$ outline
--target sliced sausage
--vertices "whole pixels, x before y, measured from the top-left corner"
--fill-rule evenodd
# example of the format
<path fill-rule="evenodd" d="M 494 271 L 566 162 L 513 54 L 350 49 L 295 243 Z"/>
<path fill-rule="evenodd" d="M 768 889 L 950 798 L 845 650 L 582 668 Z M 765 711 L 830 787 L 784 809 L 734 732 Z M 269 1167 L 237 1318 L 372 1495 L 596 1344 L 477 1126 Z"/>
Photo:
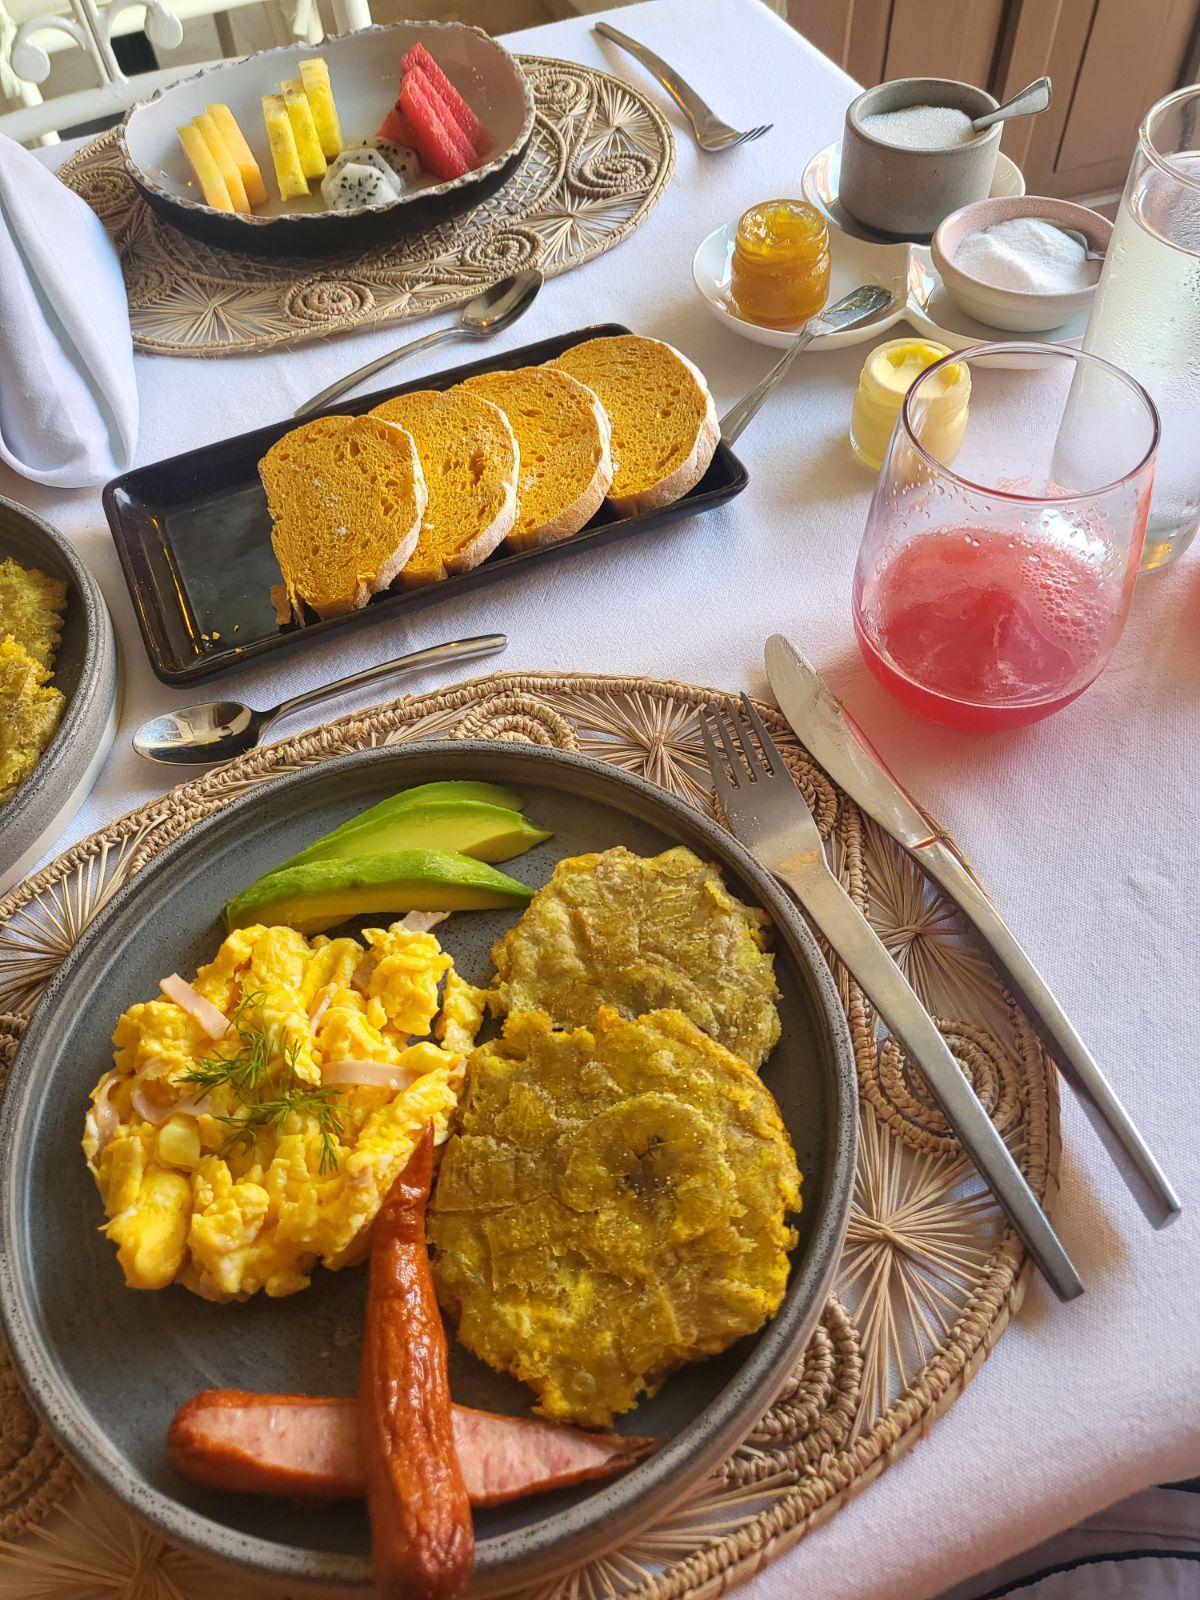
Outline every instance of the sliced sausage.
<path fill-rule="evenodd" d="M 175 1415 L 168 1434 L 168 1451 L 174 1468 L 188 1480 L 212 1489 L 315 1501 L 361 1498 L 364 1493 L 356 1399 L 207 1389 L 189 1400 Z M 582 1430 L 539 1420 L 499 1415 L 454 1405 L 451 1411 L 455 1445 L 470 1503 L 476 1507 L 494 1506 L 529 1495 L 616 1475 L 649 1453 L 657 1441 Z"/>

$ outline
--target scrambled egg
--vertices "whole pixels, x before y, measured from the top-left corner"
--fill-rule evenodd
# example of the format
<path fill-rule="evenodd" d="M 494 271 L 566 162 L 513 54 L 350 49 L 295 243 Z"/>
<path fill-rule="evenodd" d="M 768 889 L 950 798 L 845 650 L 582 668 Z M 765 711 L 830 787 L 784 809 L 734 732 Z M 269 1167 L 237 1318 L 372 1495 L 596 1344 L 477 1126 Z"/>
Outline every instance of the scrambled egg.
<path fill-rule="evenodd" d="M 317 1260 L 336 1270 L 366 1255 L 371 1222 L 427 1121 L 434 1120 L 438 1142 L 445 1140 L 484 1007 L 484 994 L 459 978 L 435 936 L 397 925 L 364 931 L 363 939 L 306 937 L 288 928 L 253 926 L 233 932 L 190 987 L 171 980 L 184 1003 L 164 997 L 133 1005 L 118 1021 L 113 1037 L 115 1067 L 95 1086 L 82 1144 L 110 1220 L 105 1227 L 130 1288 L 155 1289 L 177 1282 L 213 1301 L 290 1294 L 306 1287 Z M 221 1023 L 205 1002 L 230 1021 L 230 1031 L 217 1039 Z M 388 1083 L 353 1081 L 385 1074 Z"/>

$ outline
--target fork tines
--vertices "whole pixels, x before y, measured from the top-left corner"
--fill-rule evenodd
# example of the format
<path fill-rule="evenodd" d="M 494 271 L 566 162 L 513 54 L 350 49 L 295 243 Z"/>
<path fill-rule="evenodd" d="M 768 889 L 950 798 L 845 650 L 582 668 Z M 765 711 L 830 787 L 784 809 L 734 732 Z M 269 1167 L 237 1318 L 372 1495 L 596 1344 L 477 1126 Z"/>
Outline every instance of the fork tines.
<path fill-rule="evenodd" d="M 758 741 L 757 749 L 744 722 L 732 702 L 710 704 L 699 709 L 697 720 L 718 794 L 723 780 L 735 790 L 742 782 L 755 783 L 762 777 L 785 771 L 780 755 L 759 713 L 748 695 L 742 693 L 738 699 Z M 714 741 L 712 729 L 714 725 L 724 752 L 724 763 Z M 729 731 L 729 723 L 734 728 L 742 754 L 738 754 Z"/>

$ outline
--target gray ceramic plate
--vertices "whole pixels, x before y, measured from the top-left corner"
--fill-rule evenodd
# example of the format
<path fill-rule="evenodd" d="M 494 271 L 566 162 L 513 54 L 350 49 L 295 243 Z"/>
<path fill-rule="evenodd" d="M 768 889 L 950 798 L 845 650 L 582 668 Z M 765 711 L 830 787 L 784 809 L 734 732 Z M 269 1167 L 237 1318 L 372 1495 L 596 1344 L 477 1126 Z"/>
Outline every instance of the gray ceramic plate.
<path fill-rule="evenodd" d="M 624 1429 L 661 1438 L 661 1449 L 623 1478 L 477 1513 L 477 1595 L 522 1587 L 611 1546 L 666 1508 L 754 1424 L 794 1365 L 825 1300 L 843 1239 L 853 1183 L 857 1094 L 850 1042 L 831 976 L 802 920 L 779 889 L 721 829 L 646 782 L 585 758 L 519 746 L 435 741 L 356 754 L 263 785 L 199 824 L 153 860 L 91 925 L 46 992 L 17 1056 L 0 1113 L 0 1148 L 6 1153 L 0 1198 L 0 1307 L 13 1354 L 33 1396 L 71 1457 L 170 1539 L 248 1566 L 282 1590 L 368 1588 L 368 1532 L 361 1506 L 308 1507 L 197 1490 L 173 1474 L 165 1453 L 165 1431 L 176 1406 L 201 1387 L 349 1394 L 356 1384 L 365 1271 L 316 1272 L 311 1289 L 286 1300 L 211 1306 L 180 1288 L 140 1295 L 124 1288 L 112 1248 L 98 1232 L 102 1208 L 78 1148 L 88 1091 L 111 1061 L 110 1033 L 123 1008 L 156 992 L 158 979 L 173 968 L 188 975 L 217 948 L 222 903 L 251 878 L 385 794 L 434 778 L 482 778 L 514 786 L 554 837 L 507 867 L 529 884 L 541 884 L 560 857 L 622 843 L 645 854 L 683 843 L 720 865 L 733 892 L 765 908 L 773 923 L 784 1035 L 764 1072 L 788 1124 L 804 1174 L 800 1237 L 785 1303 L 768 1328 L 715 1359 L 683 1369 L 624 1420 Z M 531 1403 L 525 1388 L 484 1368 L 452 1345 L 452 1386 L 460 1402 L 524 1414 Z M 515 913 L 460 913 L 441 932 L 467 978 L 487 981 L 492 943 Z"/>
<path fill-rule="evenodd" d="M 11 558 L 26 567 L 35 567 L 68 583 L 69 595 L 62 638 L 52 681 L 68 700 L 59 729 L 34 771 L 0 813 L 0 896 L 26 873 L 76 813 L 90 791 L 109 750 L 116 727 L 118 672 L 111 622 L 99 586 L 64 538 L 50 525 L 13 501 L 0 497 L 0 560 Z"/>

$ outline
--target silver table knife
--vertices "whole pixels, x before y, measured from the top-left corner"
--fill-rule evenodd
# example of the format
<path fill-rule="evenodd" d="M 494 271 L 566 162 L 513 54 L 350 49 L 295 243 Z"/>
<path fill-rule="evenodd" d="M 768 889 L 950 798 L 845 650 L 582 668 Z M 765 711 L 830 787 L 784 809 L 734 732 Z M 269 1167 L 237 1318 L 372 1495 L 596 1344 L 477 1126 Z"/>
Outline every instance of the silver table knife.
<path fill-rule="evenodd" d="M 808 321 L 779 360 L 747 395 L 727 412 L 720 422 L 722 443 L 732 445 L 785 375 L 796 356 L 817 338 L 879 317 L 891 308 L 894 298 L 890 291 L 878 285 L 864 284 L 827 307 Z"/>
<path fill-rule="evenodd" d="M 909 797 L 807 659 L 781 634 L 767 641 L 765 656 L 768 679 L 786 719 L 811 755 L 860 808 L 904 848 L 957 905 L 1002 969 L 1008 984 L 1073 1089 L 1123 1179 L 1152 1226 L 1162 1228 L 1180 1214 L 1181 1202 L 1114 1090 L 985 891 L 938 830 Z"/>

